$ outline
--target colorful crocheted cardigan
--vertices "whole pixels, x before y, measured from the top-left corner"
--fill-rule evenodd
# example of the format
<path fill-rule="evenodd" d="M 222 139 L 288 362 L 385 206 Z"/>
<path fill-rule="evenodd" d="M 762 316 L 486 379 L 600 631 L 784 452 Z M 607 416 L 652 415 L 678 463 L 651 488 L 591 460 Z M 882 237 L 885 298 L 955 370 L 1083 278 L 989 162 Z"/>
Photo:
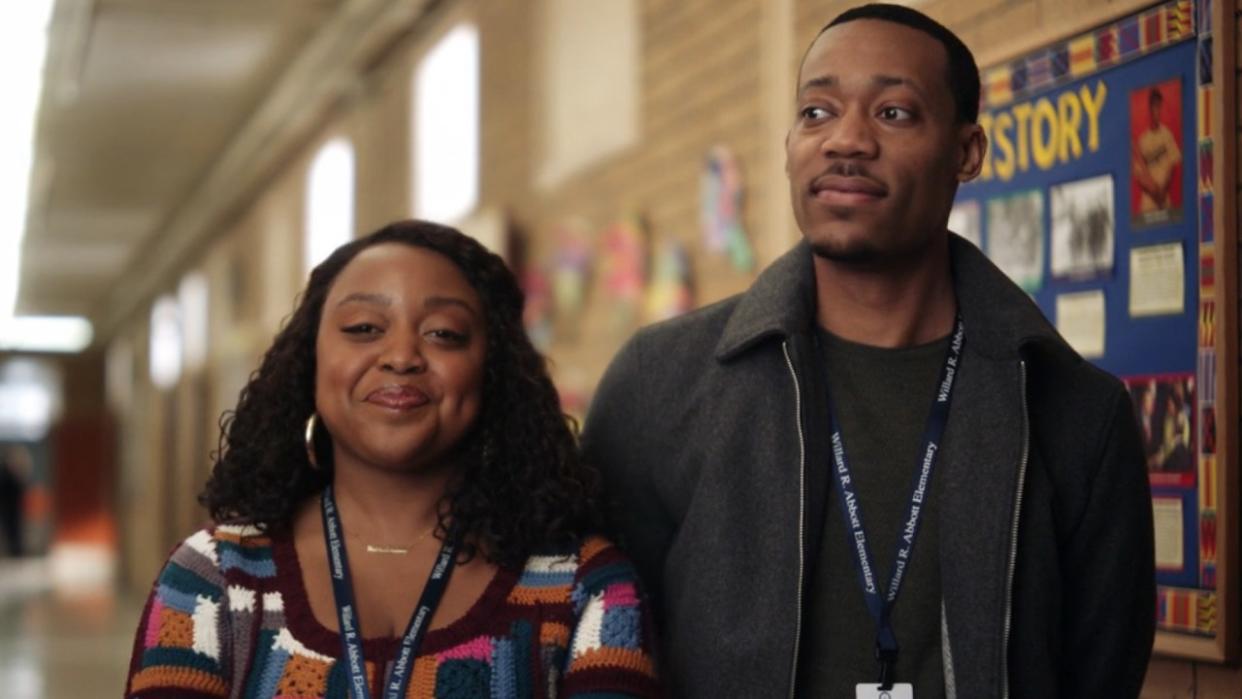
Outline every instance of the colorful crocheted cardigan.
<path fill-rule="evenodd" d="M 338 635 L 318 622 L 310 611 L 297 554 L 289 537 L 263 535 L 254 527 L 220 526 L 193 534 L 175 550 L 153 587 L 136 635 L 126 697 L 341 698 L 348 697 Z M 428 631 L 419 650 L 407 698 L 520 699 L 531 697 L 611 698 L 660 696 L 652 661 L 649 618 L 637 595 L 635 570 L 617 549 L 603 539 L 593 538 L 563 555 L 531 556 L 522 571 L 501 569 L 469 612 L 450 625 Z M 377 696 L 399 647 L 399 638 L 365 639 L 364 654 L 373 696 Z"/>

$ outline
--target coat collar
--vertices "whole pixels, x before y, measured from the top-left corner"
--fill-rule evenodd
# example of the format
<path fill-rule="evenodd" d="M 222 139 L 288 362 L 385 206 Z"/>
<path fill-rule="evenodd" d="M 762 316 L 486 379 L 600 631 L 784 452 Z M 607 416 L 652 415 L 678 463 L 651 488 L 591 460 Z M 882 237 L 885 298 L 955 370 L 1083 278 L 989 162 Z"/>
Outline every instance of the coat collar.
<path fill-rule="evenodd" d="M 969 344 L 973 351 L 998 359 L 1017 359 L 1026 345 L 1039 344 L 1059 352 L 1074 355 L 1029 296 L 1012 282 L 974 245 L 954 234 L 950 234 L 950 252 L 956 293 Z M 715 353 L 718 361 L 727 361 L 768 339 L 788 337 L 809 330 L 815 322 L 815 282 L 810 248 L 804 239 L 768 267 L 741 297 L 725 327 Z"/>
<path fill-rule="evenodd" d="M 810 246 L 803 240 L 763 271 L 750 288 L 742 296 L 731 314 L 716 348 L 716 358 L 721 361 L 726 361 L 767 339 L 787 337 L 805 331 L 815 321 L 815 283 Z"/>

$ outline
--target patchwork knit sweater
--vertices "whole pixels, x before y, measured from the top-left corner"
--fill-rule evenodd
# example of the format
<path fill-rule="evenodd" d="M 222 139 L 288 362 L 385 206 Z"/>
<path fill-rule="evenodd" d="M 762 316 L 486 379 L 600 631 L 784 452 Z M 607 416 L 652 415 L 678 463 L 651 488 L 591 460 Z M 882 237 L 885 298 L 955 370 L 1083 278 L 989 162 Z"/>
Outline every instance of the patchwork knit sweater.
<path fill-rule="evenodd" d="M 337 661 L 341 646 L 339 635 L 320 624 L 311 613 L 296 552 L 289 537 L 264 535 L 252 527 L 222 525 L 193 534 L 175 550 L 153 587 L 137 633 L 126 692 L 127 697 L 299 699 L 348 696 L 345 664 Z M 531 697 L 659 697 L 653 666 L 649 617 L 639 600 L 633 566 L 609 542 L 591 537 L 575 551 L 530 557 L 522 570 L 501 569 L 466 615 L 449 625 L 428 631 L 419 649 L 407 698 L 520 699 Z M 375 697 L 390 671 L 400 643 L 398 638 L 364 639 L 365 665 Z"/>

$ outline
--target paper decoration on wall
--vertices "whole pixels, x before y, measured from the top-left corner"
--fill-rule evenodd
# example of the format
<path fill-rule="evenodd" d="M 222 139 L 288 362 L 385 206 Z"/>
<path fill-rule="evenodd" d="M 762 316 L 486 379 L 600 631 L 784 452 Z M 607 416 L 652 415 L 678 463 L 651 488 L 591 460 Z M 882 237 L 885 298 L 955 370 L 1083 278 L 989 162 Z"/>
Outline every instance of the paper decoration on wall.
<path fill-rule="evenodd" d="M 1029 293 L 1035 293 L 1041 288 L 1043 279 L 1044 246 L 1043 223 L 1043 193 L 1037 189 L 1032 189 L 989 199 L 987 203 L 988 228 L 987 232 L 986 251 L 995 264 L 1017 284 Z"/>
<path fill-rule="evenodd" d="M 1182 242 L 1163 244 L 1130 249 L 1130 288 L 1129 311 L 1131 317 L 1177 314 L 1183 313 L 1185 309 L 1185 266 Z"/>
<path fill-rule="evenodd" d="M 1169 486 L 1192 487 L 1196 480 L 1195 458 L 1195 377 L 1182 373 L 1140 377 L 1126 377 L 1123 381 L 1130 393 L 1141 437 L 1150 480 L 1153 486 Z"/>
<path fill-rule="evenodd" d="M 678 240 L 667 240 L 653 260 L 652 280 L 646 292 L 645 305 L 645 321 L 655 322 L 675 317 L 693 308 L 693 294 L 691 266 L 689 257 L 684 246 Z"/>
<path fill-rule="evenodd" d="M 1103 175 L 1053 186 L 1050 191 L 1051 209 L 1051 273 L 1058 278 L 1084 279 L 1107 274 L 1114 268 L 1115 238 L 1114 187 L 1112 175 Z"/>
<path fill-rule="evenodd" d="M 1155 540 L 1155 556 L 1156 568 L 1161 571 L 1180 572 L 1185 568 L 1183 499 L 1179 497 L 1153 497 L 1153 513 Z"/>
<path fill-rule="evenodd" d="M 1083 292 L 1062 294 L 1057 296 L 1055 309 L 1057 330 L 1073 348 L 1086 358 L 1097 358 L 1105 355 L 1106 327 L 1106 310 L 1104 290 L 1097 289 Z"/>
<path fill-rule="evenodd" d="M 1181 219 L 1182 210 L 1182 107 L 1180 77 L 1132 91 L 1130 95 L 1131 179 L 1131 215 L 1135 227 L 1151 226 Z"/>
<path fill-rule="evenodd" d="M 948 229 L 973 243 L 976 247 L 983 248 L 979 204 L 977 200 L 968 200 L 954 205 L 950 213 L 948 224 Z"/>
<path fill-rule="evenodd" d="M 636 217 L 629 217 L 616 222 L 607 227 L 602 236 L 602 270 L 604 289 L 609 299 L 615 303 L 632 308 L 641 300 L 646 274 L 646 235 Z"/>
<path fill-rule="evenodd" d="M 588 290 L 592 264 L 592 252 L 590 239 L 584 224 L 578 221 L 568 221 L 559 225 L 553 235 L 556 245 L 552 266 L 552 285 L 556 314 L 560 317 L 574 319 L 584 306 Z"/>
<path fill-rule="evenodd" d="M 700 218 L 703 238 L 706 248 L 714 253 L 727 255 L 735 269 L 748 272 L 754 268 L 754 255 L 742 224 L 743 185 L 741 173 L 736 158 L 727 146 L 717 145 L 710 149 L 706 158 L 701 179 L 700 206 Z"/>
<path fill-rule="evenodd" d="M 538 266 L 530 265 L 523 272 L 521 280 L 525 298 L 525 305 L 523 311 L 523 323 L 527 333 L 535 347 L 541 351 L 546 351 L 551 344 L 553 337 L 553 320 L 554 314 L 552 288 L 547 276 Z"/>

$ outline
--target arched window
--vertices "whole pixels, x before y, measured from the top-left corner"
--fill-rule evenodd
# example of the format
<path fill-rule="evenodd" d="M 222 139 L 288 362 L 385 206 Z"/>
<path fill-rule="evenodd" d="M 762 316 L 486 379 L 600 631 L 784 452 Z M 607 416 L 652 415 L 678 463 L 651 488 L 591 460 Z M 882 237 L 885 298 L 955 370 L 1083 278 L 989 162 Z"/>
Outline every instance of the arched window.
<path fill-rule="evenodd" d="M 351 144 L 344 139 L 338 138 L 325 143 L 316 155 L 309 169 L 306 193 L 306 208 L 304 258 L 304 267 L 307 272 L 322 261 L 336 248 L 352 239 L 354 222 L 354 152 Z"/>
<path fill-rule="evenodd" d="M 443 222 L 454 222 L 470 213 L 478 201 L 479 143 L 479 46 L 477 29 L 471 24 L 459 24 L 446 33 L 421 61 L 415 73 L 413 94 L 414 106 L 413 210 L 416 217 Z"/>

